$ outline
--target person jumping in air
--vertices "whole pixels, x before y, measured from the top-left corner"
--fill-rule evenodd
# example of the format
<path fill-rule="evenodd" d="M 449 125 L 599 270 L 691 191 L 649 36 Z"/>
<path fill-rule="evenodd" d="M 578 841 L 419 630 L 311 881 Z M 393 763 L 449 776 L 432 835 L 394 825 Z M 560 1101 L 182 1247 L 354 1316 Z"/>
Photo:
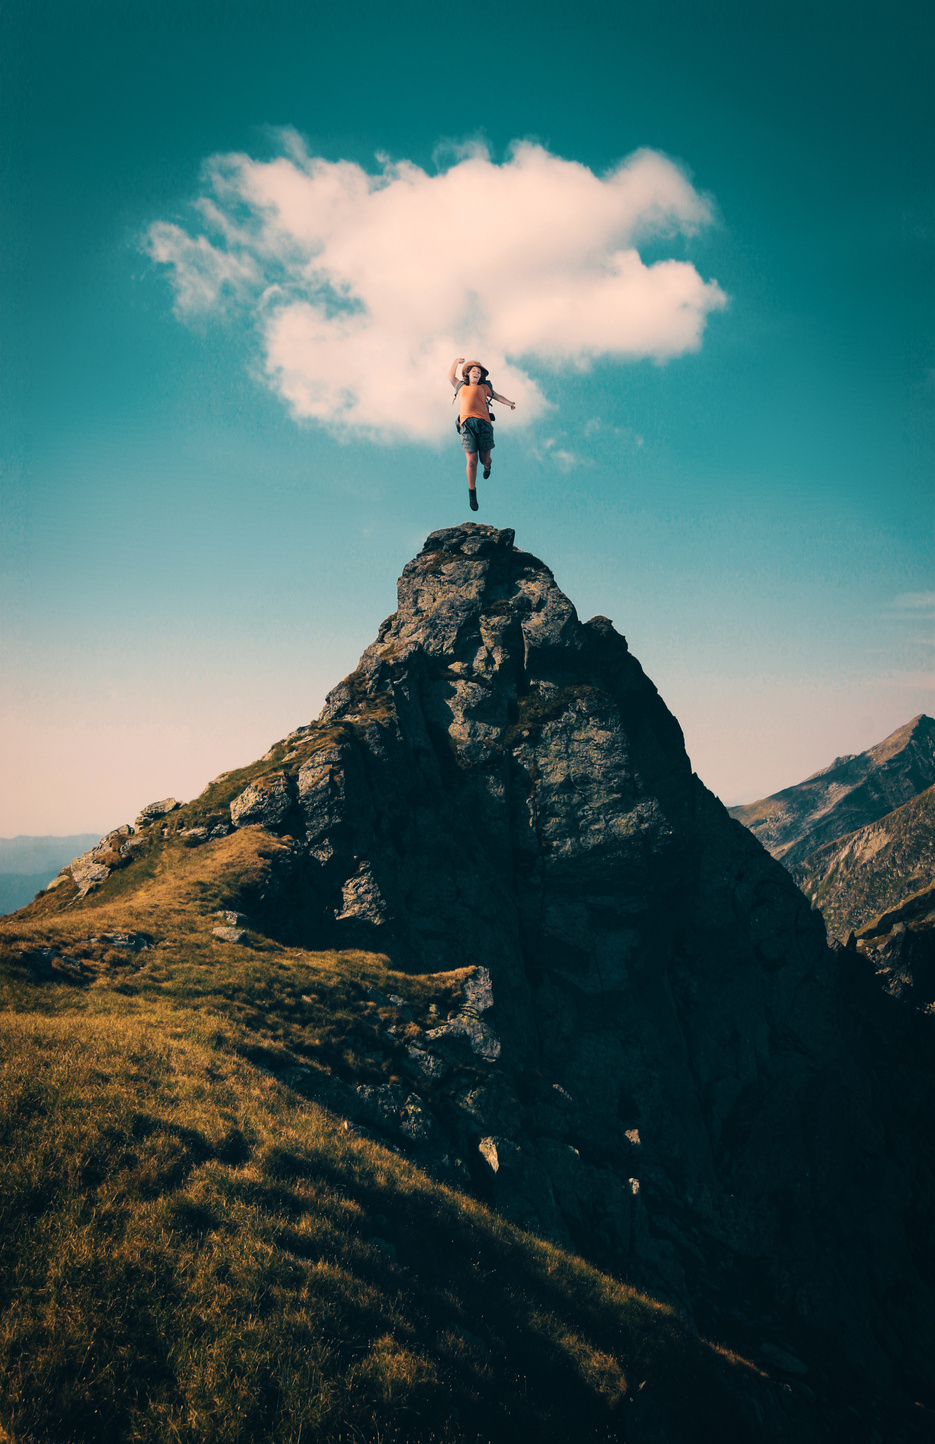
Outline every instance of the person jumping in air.
<path fill-rule="evenodd" d="M 460 403 L 458 429 L 465 454 L 470 506 L 472 510 L 477 510 L 476 481 L 478 454 L 483 465 L 483 479 L 489 478 L 491 469 L 491 452 L 494 447 L 493 418 L 487 402 L 491 398 L 515 410 L 515 403 L 496 393 L 489 382 L 487 369 L 476 361 L 467 361 L 462 357 L 453 361 L 448 373 L 448 378 Z M 458 365 L 462 365 L 462 379 L 458 382 L 456 375 Z"/>

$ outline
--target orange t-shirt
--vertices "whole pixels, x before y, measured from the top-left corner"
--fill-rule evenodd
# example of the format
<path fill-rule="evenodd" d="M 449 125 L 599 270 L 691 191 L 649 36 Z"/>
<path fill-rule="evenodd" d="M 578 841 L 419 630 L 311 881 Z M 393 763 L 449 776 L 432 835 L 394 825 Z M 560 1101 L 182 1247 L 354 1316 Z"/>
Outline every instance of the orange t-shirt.
<path fill-rule="evenodd" d="M 489 421 L 489 413 L 487 405 L 487 397 L 492 394 L 492 389 L 488 383 L 483 382 L 477 385 L 465 383 L 461 386 L 458 393 L 460 408 L 460 423 L 469 417 L 475 417 Z"/>

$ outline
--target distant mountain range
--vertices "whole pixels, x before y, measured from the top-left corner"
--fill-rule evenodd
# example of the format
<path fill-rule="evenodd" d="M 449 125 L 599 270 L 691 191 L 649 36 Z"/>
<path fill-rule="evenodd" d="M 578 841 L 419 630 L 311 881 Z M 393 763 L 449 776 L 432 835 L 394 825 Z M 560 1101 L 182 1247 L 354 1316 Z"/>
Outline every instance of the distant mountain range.
<path fill-rule="evenodd" d="M 729 813 L 751 830 L 772 855 L 790 868 L 824 845 L 880 819 L 935 783 L 935 720 L 922 713 L 881 742 L 862 753 L 838 757 L 830 765 L 800 783 L 758 801 L 730 808 Z"/>
<path fill-rule="evenodd" d="M 65 836 L 31 836 L 21 835 L 11 838 L 0 838 L 0 915 L 8 914 L 24 906 L 57 875 L 61 868 L 98 841 L 99 832 Z"/>
<path fill-rule="evenodd" d="M 811 902 L 822 910 L 830 936 L 841 936 L 860 929 L 885 913 L 894 910 L 935 879 L 935 784 L 884 817 L 820 847 L 801 862 L 793 864 L 790 871 Z"/>
<path fill-rule="evenodd" d="M 829 937 L 855 949 L 872 963 L 879 984 L 923 1013 L 935 1012 L 935 720 L 922 713 L 874 747 L 854 756 L 842 757 L 802 783 L 760 801 L 730 809 L 788 869 L 812 904 L 822 912 Z"/>

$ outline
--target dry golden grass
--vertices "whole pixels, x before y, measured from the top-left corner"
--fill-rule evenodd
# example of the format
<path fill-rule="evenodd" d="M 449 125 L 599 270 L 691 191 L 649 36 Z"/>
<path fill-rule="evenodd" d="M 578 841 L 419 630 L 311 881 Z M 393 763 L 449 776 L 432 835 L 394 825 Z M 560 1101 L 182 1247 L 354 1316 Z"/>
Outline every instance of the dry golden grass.
<path fill-rule="evenodd" d="M 749 1438 L 735 1400 L 758 1381 L 747 1364 L 700 1341 L 668 1310 L 439 1184 L 389 1150 L 352 1133 L 274 1076 L 290 1064 L 365 1067 L 367 1031 L 381 1014 L 367 987 L 404 995 L 418 1021 L 457 996 L 462 975 L 404 976 L 373 954 L 304 952 L 255 937 L 249 950 L 213 938 L 214 909 L 237 904 L 261 879 L 278 841 L 250 828 L 190 853 L 169 838 L 128 888 L 135 863 L 98 897 L 50 909 L 45 899 L 0 924 L 0 1136 L 4 1171 L 0 1205 L 0 1425 L 17 1444 L 158 1444 L 309 1444 L 313 1441 L 540 1441 L 621 1439 L 640 1384 L 656 1390 L 685 1440 Z M 155 945 L 135 955 L 101 940 L 101 933 L 129 930 L 147 935 Z M 39 947 L 52 947 L 71 959 L 34 980 Z"/>

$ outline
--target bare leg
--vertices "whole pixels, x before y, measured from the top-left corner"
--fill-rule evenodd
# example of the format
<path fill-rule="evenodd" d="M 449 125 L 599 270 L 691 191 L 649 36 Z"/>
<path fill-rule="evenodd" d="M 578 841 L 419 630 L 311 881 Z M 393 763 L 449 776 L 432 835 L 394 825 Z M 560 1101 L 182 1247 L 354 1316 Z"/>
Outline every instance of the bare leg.
<path fill-rule="evenodd" d="M 477 452 L 466 453 L 466 467 L 469 490 L 469 502 L 471 510 L 476 512 L 479 508 L 476 491 L 476 478 L 478 459 Z"/>
<path fill-rule="evenodd" d="M 491 467 L 491 456 L 489 451 L 480 453 L 480 459 L 484 469 L 484 475 L 485 479 L 489 476 Z"/>

